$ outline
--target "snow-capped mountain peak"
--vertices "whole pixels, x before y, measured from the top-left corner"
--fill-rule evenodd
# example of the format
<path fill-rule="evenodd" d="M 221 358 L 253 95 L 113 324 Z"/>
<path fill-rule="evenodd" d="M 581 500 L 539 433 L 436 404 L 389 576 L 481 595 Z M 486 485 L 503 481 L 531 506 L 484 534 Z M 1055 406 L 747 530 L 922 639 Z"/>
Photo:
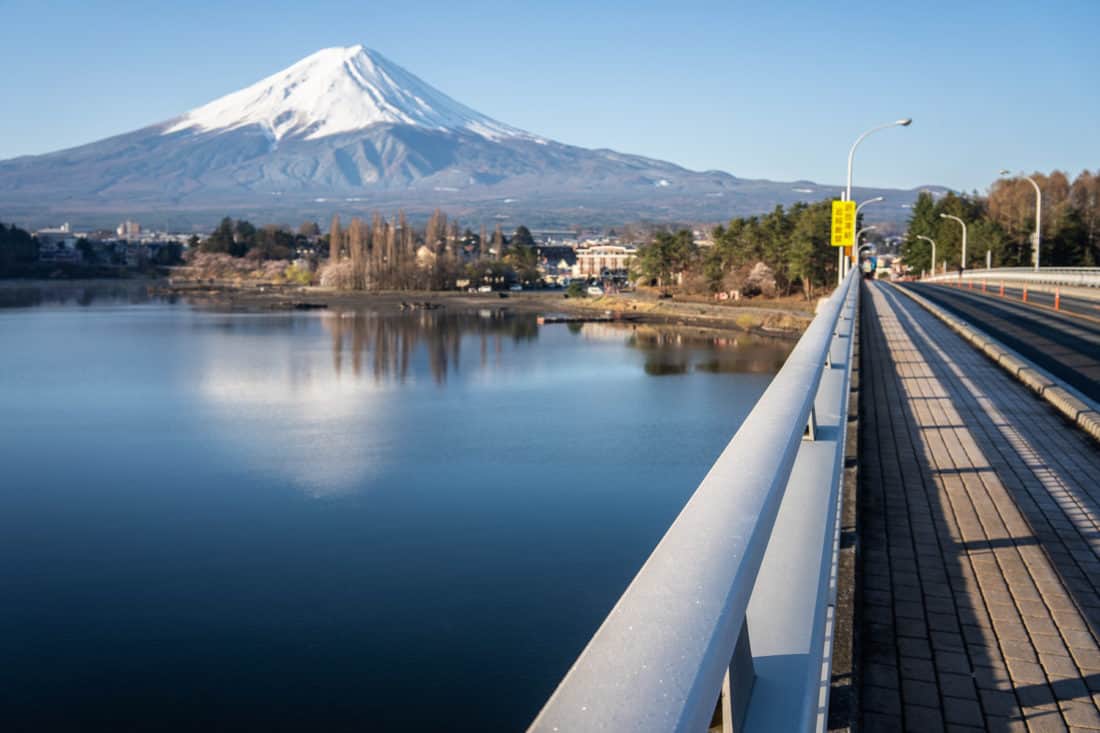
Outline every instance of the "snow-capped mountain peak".
<path fill-rule="evenodd" d="M 188 130 L 203 132 L 234 129 L 254 125 L 260 126 L 276 141 L 289 136 L 316 139 L 360 130 L 379 124 L 400 124 L 440 130 L 472 132 L 492 140 L 510 137 L 530 137 L 527 133 L 492 119 L 461 104 L 375 51 L 358 45 L 324 49 L 253 85 L 195 109 L 168 124 L 163 134 Z"/>

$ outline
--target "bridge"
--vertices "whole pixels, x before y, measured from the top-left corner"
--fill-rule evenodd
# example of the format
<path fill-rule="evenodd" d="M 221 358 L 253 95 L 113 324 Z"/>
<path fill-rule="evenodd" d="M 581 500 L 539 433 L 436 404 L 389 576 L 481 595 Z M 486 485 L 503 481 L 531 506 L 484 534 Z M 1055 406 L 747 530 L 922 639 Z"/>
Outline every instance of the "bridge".
<path fill-rule="evenodd" d="M 772 383 L 531 725 L 530 731 L 1037 731 L 1100 729 L 1100 314 L 1100 270 L 1061 270 L 1030 279 L 1034 271 L 978 271 L 901 284 L 860 281 L 854 269 L 820 311 Z"/>

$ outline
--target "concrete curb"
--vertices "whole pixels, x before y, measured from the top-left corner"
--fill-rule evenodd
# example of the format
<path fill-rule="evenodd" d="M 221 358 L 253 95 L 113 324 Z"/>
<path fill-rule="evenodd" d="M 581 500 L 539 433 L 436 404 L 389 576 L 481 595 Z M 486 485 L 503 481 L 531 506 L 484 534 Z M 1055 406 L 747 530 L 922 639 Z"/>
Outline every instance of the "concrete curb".
<path fill-rule="evenodd" d="M 949 313 L 908 288 L 898 286 L 891 283 L 893 287 L 918 303 L 1022 383 L 1049 403 L 1077 426 L 1096 440 L 1100 442 L 1100 405 L 1090 399 L 1018 353 L 965 321 Z"/>

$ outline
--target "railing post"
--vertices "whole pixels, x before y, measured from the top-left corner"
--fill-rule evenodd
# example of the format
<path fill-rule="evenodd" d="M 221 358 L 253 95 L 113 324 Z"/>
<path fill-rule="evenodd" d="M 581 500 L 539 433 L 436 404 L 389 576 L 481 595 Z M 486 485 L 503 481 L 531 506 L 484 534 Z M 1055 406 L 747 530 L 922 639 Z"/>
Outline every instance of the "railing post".
<path fill-rule="evenodd" d="M 720 724 L 722 733 L 742 733 L 747 706 L 755 679 L 747 622 L 747 618 L 742 625 L 730 664 L 726 672 L 711 728 L 712 730 Z"/>

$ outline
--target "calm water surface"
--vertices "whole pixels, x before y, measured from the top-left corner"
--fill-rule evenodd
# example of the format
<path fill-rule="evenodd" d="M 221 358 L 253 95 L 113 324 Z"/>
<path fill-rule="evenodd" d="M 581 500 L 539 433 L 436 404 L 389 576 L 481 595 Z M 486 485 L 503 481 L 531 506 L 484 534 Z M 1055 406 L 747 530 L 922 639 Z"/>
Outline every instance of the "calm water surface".
<path fill-rule="evenodd" d="M 119 289 L 103 294 L 77 289 L 63 294 L 6 291 L 0 313 L 0 709 L 3 730 L 520 730 L 531 720 L 766 386 L 790 345 L 747 338 L 706 339 L 669 331 L 595 324 L 537 326 L 533 317 L 488 310 L 476 315 L 360 311 L 256 314 L 219 313 Z"/>

